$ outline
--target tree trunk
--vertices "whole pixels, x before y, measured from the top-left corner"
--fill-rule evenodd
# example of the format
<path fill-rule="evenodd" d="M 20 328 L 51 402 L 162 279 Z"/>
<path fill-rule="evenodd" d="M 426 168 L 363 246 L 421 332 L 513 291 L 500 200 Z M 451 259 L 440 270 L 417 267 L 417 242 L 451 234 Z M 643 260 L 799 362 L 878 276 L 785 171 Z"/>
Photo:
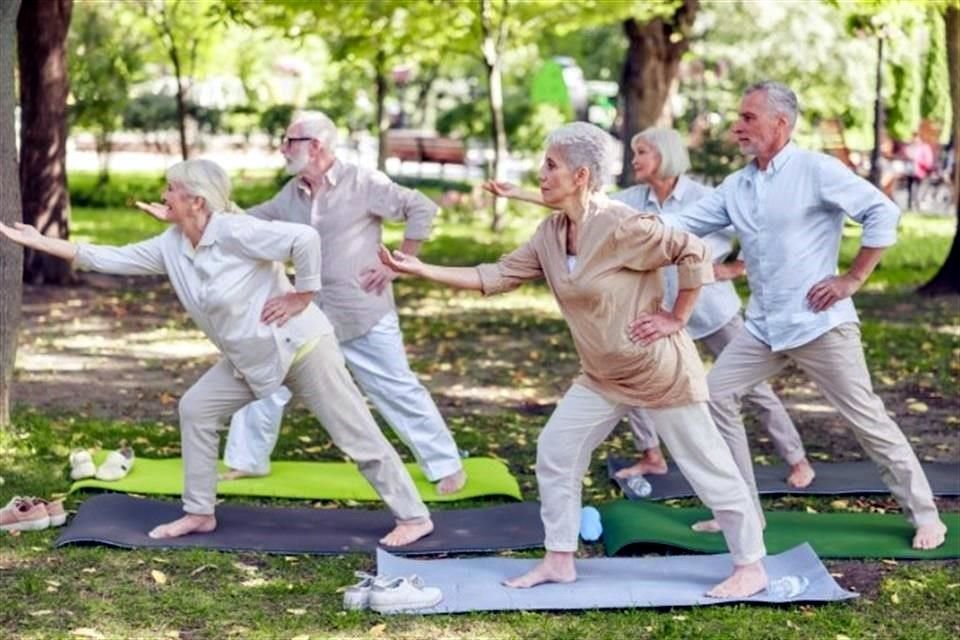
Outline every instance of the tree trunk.
<path fill-rule="evenodd" d="M 931 296 L 960 293 L 960 161 L 955 161 L 952 181 L 957 227 L 951 248 L 945 261 L 935 276 L 928 282 L 918 289 L 918 293 Z M 951 5 L 945 9 L 945 22 L 952 117 L 952 134 L 954 155 L 958 157 L 960 146 L 960 8 Z"/>
<path fill-rule="evenodd" d="M 15 80 L 17 15 L 20 7 L 20 0 L 8 0 L 0 4 L 0 192 L 3 196 L 0 200 L 0 221 L 8 225 L 21 221 L 21 206 L 16 143 L 15 110 Z M 23 254 L 20 246 L 10 241 L 0 241 L 0 297 L 0 433 L 10 425 L 11 391 L 16 353 L 21 309 Z"/>
<path fill-rule="evenodd" d="M 386 57 L 384 51 L 378 50 L 375 59 L 376 114 L 378 146 L 377 168 L 381 171 L 385 171 L 385 167 L 387 148 L 387 133 L 389 129 L 389 121 L 385 107 L 385 103 L 388 86 L 388 82 L 386 74 Z"/>
<path fill-rule="evenodd" d="M 179 139 L 182 159 L 186 161 L 189 157 L 189 148 L 186 129 L 186 109 L 185 90 L 183 83 L 182 72 L 177 47 L 172 43 L 169 51 L 174 70 L 177 88 L 176 95 Z"/>
<path fill-rule="evenodd" d="M 875 186 L 882 189 L 881 181 L 880 152 L 884 127 L 884 113 L 882 91 L 882 85 L 884 57 L 883 52 L 884 36 L 882 33 L 877 35 L 877 59 L 875 73 L 875 92 L 873 134 L 874 132 L 874 141 L 871 153 L 871 163 L 869 175 L 869 181 Z"/>
<path fill-rule="evenodd" d="M 508 153 L 503 108 L 502 59 L 501 55 L 506 26 L 506 13 L 509 7 L 508 0 L 502 0 L 499 25 L 494 32 L 491 0 L 480 0 L 483 59 L 487 74 L 488 90 L 488 102 L 491 120 L 491 142 L 493 146 L 493 155 L 489 178 L 498 181 L 503 181 L 504 163 Z M 493 198 L 491 208 L 491 230 L 500 231 L 503 225 L 506 203 L 505 198 Z"/>
<path fill-rule="evenodd" d="M 635 134 L 657 123 L 662 113 L 672 85 L 677 74 L 681 57 L 689 48 L 689 34 L 699 7 L 699 0 L 684 0 L 671 17 L 665 18 L 659 17 L 640 24 L 633 17 L 624 21 L 624 31 L 628 40 L 628 48 L 621 78 L 620 89 L 623 108 L 622 135 L 624 154 L 620 185 L 626 187 L 633 183 L 633 173 L 631 169 L 632 149 L 629 143 Z"/>
<path fill-rule="evenodd" d="M 72 10 L 72 0 L 44 0 L 23 3 L 17 21 L 20 87 L 21 122 L 20 177 L 24 221 L 35 226 L 45 235 L 61 238 L 69 237 L 69 200 L 65 162 L 67 133 L 67 117 L 66 104 L 69 88 L 66 39 Z M 72 270 L 67 262 L 29 249 L 24 256 L 24 279 L 32 283 L 64 284 L 72 280 Z"/>

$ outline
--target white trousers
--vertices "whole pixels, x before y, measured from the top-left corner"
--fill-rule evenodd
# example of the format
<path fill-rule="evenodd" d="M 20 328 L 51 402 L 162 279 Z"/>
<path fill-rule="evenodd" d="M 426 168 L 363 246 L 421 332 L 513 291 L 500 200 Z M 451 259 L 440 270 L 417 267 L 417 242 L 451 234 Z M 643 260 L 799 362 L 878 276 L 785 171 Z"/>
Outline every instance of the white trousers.
<path fill-rule="evenodd" d="M 360 388 L 398 436 L 409 448 L 427 478 L 435 481 L 459 471 L 462 467 L 458 449 L 452 436 L 429 393 L 410 368 L 403 342 L 397 314 L 392 312 L 385 315 L 367 334 L 339 344 L 347 365 Z M 268 405 L 269 398 L 245 406 L 231 423 L 225 454 L 225 462 L 229 467 L 255 473 L 266 473 L 269 468 L 269 460 L 279 434 L 281 405 L 279 410 Z M 275 414 L 275 420 L 266 420 L 263 415 Z"/>
<path fill-rule="evenodd" d="M 728 410 L 730 399 L 780 371 L 791 361 L 807 374 L 825 397 L 851 425 L 854 435 L 868 455 L 880 468 L 881 476 L 911 523 L 919 525 L 937 521 L 939 516 L 928 481 L 910 444 L 896 423 L 888 416 L 882 401 L 873 391 L 862 347 L 859 324 L 845 322 L 807 344 L 777 353 L 743 329 L 723 352 L 708 375 L 712 412 L 718 428 L 729 446 L 745 480 L 756 496 L 756 485 L 749 448 L 739 410 Z"/>
<path fill-rule="evenodd" d="M 749 402 L 759 410 L 759 420 L 762 427 L 767 431 L 778 454 L 788 465 L 796 464 L 806 457 L 801 438 L 792 420 L 783 405 L 768 383 L 764 382 L 744 392 L 740 398 Z M 643 408 L 635 408 L 628 415 L 628 421 L 634 436 L 634 442 L 638 451 L 645 451 L 660 444 L 651 424 L 651 420 Z M 726 347 L 743 328 L 744 322 L 738 312 L 725 326 L 715 332 L 698 340 L 717 358 Z M 730 406 L 720 408 L 727 413 L 740 410 L 740 406 L 735 398 L 724 401 Z"/>
<path fill-rule="evenodd" d="M 541 516 L 545 530 L 545 548 L 552 551 L 571 552 L 577 549 L 580 518 L 582 481 L 588 469 L 592 453 L 632 407 L 614 402 L 581 385 L 574 384 L 563 397 L 538 438 L 536 472 L 541 502 Z M 706 402 L 677 407 L 647 410 L 655 430 L 669 448 L 678 467 L 705 505 L 711 509 L 721 528 L 735 565 L 752 564 L 766 555 L 759 513 L 751 500 L 750 492 L 719 432 L 712 421 Z"/>

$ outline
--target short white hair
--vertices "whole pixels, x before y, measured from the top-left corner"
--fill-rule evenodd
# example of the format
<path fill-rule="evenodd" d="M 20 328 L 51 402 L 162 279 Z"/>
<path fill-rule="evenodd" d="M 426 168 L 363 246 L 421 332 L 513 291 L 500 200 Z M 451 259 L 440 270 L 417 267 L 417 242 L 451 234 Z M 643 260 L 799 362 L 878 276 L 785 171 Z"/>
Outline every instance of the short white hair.
<path fill-rule="evenodd" d="M 679 132 L 672 128 L 652 127 L 635 134 L 631 141 L 631 147 L 635 150 L 637 143 L 642 141 L 656 150 L 660 157 L 660 163 L 657 173 L 659 177 L 667 178 L 680 176 L 688 171 L 690 167 L 690 160 L 687 148 Z"/>
<path fill-rule="evenodd" d="M 299 128 L 303 135 L 311 137 L 320 141 L 328 151 L 333 151 L 336 145 L 338 134 L 337 127 L 330 118 L 323 113 L 318 111 L 310 111 L 297 114 L 290 126 Z"/>
<path fill-rule="evenodd" d="M 193 159 L 176 163 L 169 168 L 166 173 L 167 182 L 180 184 L 188 194 L 202 198 L 210 212 L 236 212 L 239 208 L 230 200 L 231 186 L 229 177 L 223 168 L 213 161 L 205 159 Z"/>
<path fill-rule="evenodd" d="M 744 97 L 759 91 L 764 92 L 768 107 L 775 113 L 781 114 L 787 118 L 790 130 L 794 128 L 798 115 L 798 100 L 796 94 L 784 84 L 773 81 L 761 81 L 748 87 L 744 93 Z"/>
<path fill-rule="evenodd" d="M 574 171 L 583 167 L 588 169 L 590 177 L 588 187 L 589 191 L 599 191 L 608 182 L 612 148 L 610 136 L 602 129 L 595 125 L 584 122 L 573 122 L 557 128 L 547 136 L 546 143 L 548 148 L 555 147 L 563 157 L 567 165 Z"/>

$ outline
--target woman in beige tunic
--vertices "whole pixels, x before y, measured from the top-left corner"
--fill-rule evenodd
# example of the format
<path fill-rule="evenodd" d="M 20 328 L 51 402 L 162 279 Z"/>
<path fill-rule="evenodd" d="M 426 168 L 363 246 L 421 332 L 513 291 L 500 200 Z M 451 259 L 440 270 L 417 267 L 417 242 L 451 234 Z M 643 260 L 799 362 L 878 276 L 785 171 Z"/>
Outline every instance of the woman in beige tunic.
<path fill-rule="evenodd" d="M 708 394 L 702 364 L 692 342 L 683 328 L 692 310 L 699 287 L 714 280 L 706 245 L 693 236 L 667 228 L 655 216 L 642 214 L 601 194 L 603 169 L 609 162 L 609 138 L 599 127 L 576 122 L 552 132 L 540 173 L 540 188 L 544 203 L 558 210 L 546 219 L 527 243 L 494 263 L 469 268 L 428 265 L 412 256 L 381 249 L 381 259 L 394 269 L 455 287 L 482 291 L 486 295 L 509 291 L 527 282 L 545 278 L 570 328 L 583 370 L 553 412 L 538 440 L 536 469 L 547 552 L 542 562 L 526 574 L 507 581 L 509 587 L 529 587 L 546 582 L 570 582 L 577 579 L 573 553 L 577 550 L 582 480 L 587 471 L 592 453 L 633 406 L 648 408 L 658 434 L 674 453 L 677 465 L 720 523 L 735 566 L 731 575 L 707 593 L 716 597 L 744 597 L 764 589 L 768 580 L 761 560 L 765 555 L 760 518 L 744 482 L 707 409 Z M 663 285 L 658 269 L 668 264 L 677 264 L 680 290 L 673 312 L 662 311 Z M 635 345 L 627 336 L 627 325 L 639 312 L 641 343 Z"/>

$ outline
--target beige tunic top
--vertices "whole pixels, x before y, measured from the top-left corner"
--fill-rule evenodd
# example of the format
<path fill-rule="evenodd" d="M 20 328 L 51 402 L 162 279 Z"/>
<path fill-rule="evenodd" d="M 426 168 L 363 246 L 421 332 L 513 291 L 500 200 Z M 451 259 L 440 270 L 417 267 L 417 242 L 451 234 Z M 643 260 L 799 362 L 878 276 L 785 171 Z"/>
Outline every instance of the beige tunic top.
<path fill-rule="evenodd" d="M 405 221 L 404 237 L 413 240 L 425 240 L 429 235 L 433 219 L 438 211 L 437 205 L 423 194 L 396 184 L 381 172 L 337 160 L 325 175 L 325 182 L 312 194 L 306 183 L 298 177 L 291 179 L 274 198 L 246 211 L 257 218 L 307 224 L 318 230 L 323 245 L 322 288 L 315 300 L 333 323 L 338 340 L 342 342 L 364 335 L 381 319 L 395 308 L 392 287 L 386 287 L 383 293 L 367 292 L 360 286 L 360 273 L 367 268 L 381 265 L 377 252 L 381 241 L 383 220 Z"/>
<path fill-rule="evenodd" d="M 629 206 L 595 195 L 578 230 L 578 257 L 573 271 L 567 269 L 567 232 L 570 221 L 563 213 L 555 213 L 545 220 L 527 243 L 495 263 L 477 266 L 484 294 L 490 295 L 515 289 L 523 283 L 544 278 L 554 294 L 571 331 L 583 370 L 575 381 L 616 402 L 637 406 L 657 408 L 680 406 L 708 400 L 705 374 L 699 355 L 685 330 L 644 346 L 630 342 L 626 325 L 640 313 L 660 311 L 663 297 L 663 281 L 658 269 L 668 264 L 678 264 L 679 288 L 694 288 L 714 281 L 708 247 L 694 236 L 665 226 L 656 216 L 638 213 Z"/>

